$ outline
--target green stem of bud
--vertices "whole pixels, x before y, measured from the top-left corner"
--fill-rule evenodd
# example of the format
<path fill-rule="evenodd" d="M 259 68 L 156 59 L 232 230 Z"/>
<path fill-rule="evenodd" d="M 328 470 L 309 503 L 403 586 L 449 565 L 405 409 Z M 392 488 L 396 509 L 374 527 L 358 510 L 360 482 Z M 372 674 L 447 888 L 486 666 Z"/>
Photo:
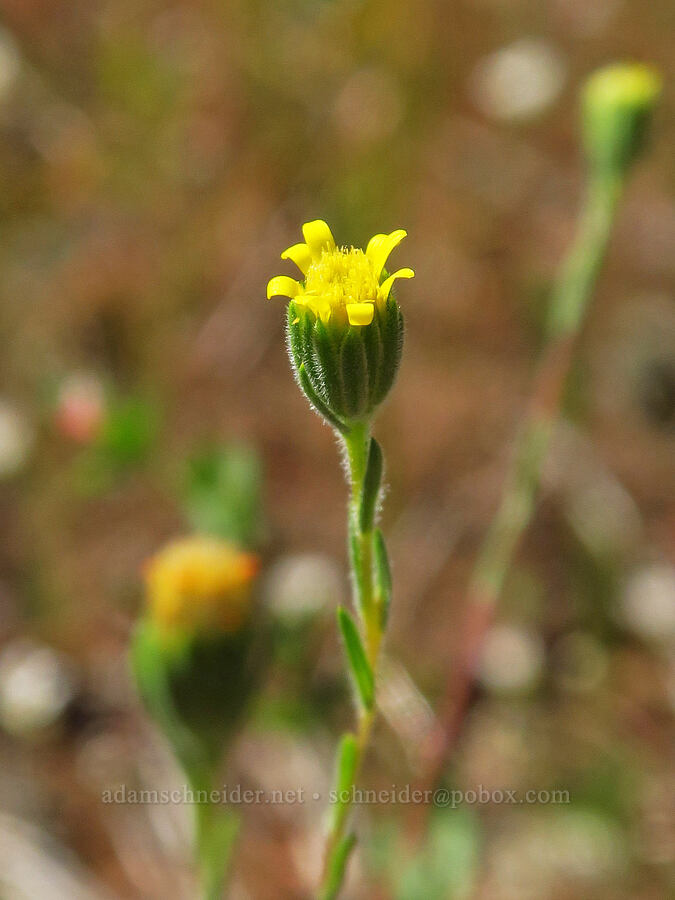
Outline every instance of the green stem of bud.
<path fill-rule="evenodd" d="M 460 627 L 461 641 L 458 655 L 448 681 L 441 713 L 442 733 L 427 773 L 426 783 L 431 787 L 438 782 L 459 733 L 485 632 L 489 627 L 523 535 L 531 522 L 543 469 L 555 426 L 561 414 L 566 384 L 573 361 L 577 340 L 593 298 L 596 282 L 605 259 L 617 207 L 625 181 L 643 143 L 644 132 L 658 96 L 659 80 L 654 76 L 617 67 L 593 77 L 586 88 L 584 121 L 588 167 L 588 188 L 572 246 L 561 267 L 553 289 L 549 311 L 547 340 L 535 379 L 531 400 L 516 439 L 513 455 L 497 512 L 480 549 L 467 591 L 465 623 Z"/>
<path fill-rule="evenodd" d="M 391 591 L 390 578 L 383 537 L 374 524 L 382 470 L 382 455 L 379 446 L 370 435 L 370 422 L 354 422 L 343 437 L 348 465 L 351 490 L 348 519 L 350 554 L 354 592 L 354 604 L 359 614 L 365 659 L 360 668 L 368 667 L 374 683 L 386 619 L 384 608 L 388 604 Z M 340 804 L 339 815 L 334 816 L 326 846 L 323 877 L 319 897 L 337 897 L 344 878 L 347 859 L 355 840 L 347 831 L 351 806 L 351 796 Z M 342 762 L 338 766 L 337 785 L 342 792 L 356 784 L 369 743 L 376 712 L 376 702 L 365 703 L 362 694 L 357 699 L 358 727 L 356 735 L 345 735 L 341 746 L 349 748 L 348 780 L 346 774 L 347 768 Z M 359 655 L 353 652 L 347 658 L 355 683 L 364 675 L 355 670 Z"/>
<path fill-rule="evenodd" d="M 471 606 L 482 605 L 490 609 L 495 606 L 523 534 L 532 517 L 543 466 L 563 400 L 563 396 L 579 334 L 588 311 L 599 274 L 605 259 L 617 208 L 624 184 L 625 173 L 590 171 L 585 202 L 580 214 L 575 238 L 554 285 L 549 312 L 547 341 L 537 375 L 533 398 L 516 440 L 513 457 L 500 504 L 481 549 L 468 590 Z"/>
<path fill-rule="evenodd" d="M 239 829 L 239 817 L 231 810 L 212 803 L 207 797 L 207 801 L 203 803 L 197 801 L 195 827 L 196 857 L 198 862 L 202 900 L 220 900 L 229 874 L 232 853 Z"/>
<path fill-rule="evenodd" d="M 352 572 L 355 596 L 355 605 L 360 615 L 365 632 L 368 659 L 372 667 L 376 660 L 382 634 L 376 609 L 373 572 L 374 541 L 373 514 L 379 489 L 382 467 L 381 451 L 378 444 L 373 447 L 369 423 L 355 423 L 345 438 L 351 485 L 351 495 L 348 520 L 350 542 L 358 559 L 358 565 L 352 565 Z"/>
<path fill-rule="evenodd" d="M 610 172 L 606 173 L 591 173 L 586 200 L 580 216 L 577 232 L 572 246 L 565 261 L 553 292 L 548 323 L 550 339 L 557 339 L 576 332 L 585 313 L 595 283 L 606 254 L 616 210 L 622 191 L 624 180 L 621 173 Z"/>

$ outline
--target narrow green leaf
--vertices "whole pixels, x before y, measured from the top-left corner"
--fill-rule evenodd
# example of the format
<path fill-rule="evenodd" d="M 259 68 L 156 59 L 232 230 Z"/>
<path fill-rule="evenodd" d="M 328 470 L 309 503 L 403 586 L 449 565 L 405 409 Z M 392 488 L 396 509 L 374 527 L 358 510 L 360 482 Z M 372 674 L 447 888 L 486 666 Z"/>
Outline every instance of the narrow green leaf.
<path fill-rule="evenodd" d="M 333 809 L 333 817 L 331 829 L 331 834 L 338 834 L 341 830 L 343 821 L 350 807 L 351 793 L 354 784 L 358 762 L 358 747 L 357 740 L 354 734 L 348 732 L 343 735 L 339 745 L 336 761 L 335 792 L 336 797 Z M 344 799 L 345 795 L 349 799 Z"/>
<path fill-rule="evenodd" d="M 376 529 L 374 535 L 374 562 L 376 595 L 380 609 L 380 624 L 383 629 L 387 623 L 392 592 L 392 580 L 388 554 L 382 533 L 380 529 Z"/>
<path fill-rule="evenodd" d="M 362 553 L 360 538 L 356 527 L 352 521 L 352 516 L 350 516 L 349 531 L 349 554 L 351 566 L 352 576 L 354 580 L 356 589 L 356 595 L 359 599 L 363 594 L 364 588 L 364 575 Z M 359 607 L 359 613 L 362 614 L 363 610 Z"/>
<path fill-rule="evenodd" d="M 356 842 L 356 836 L 353 832 L 346 835 L 335 847 L 329 860 L 326 880 L 319 896 L 319 900 L 336 900 L 344 879 L 347 864 Z"/>
<path fill-rule="evenodd" d="M 383 456 L 379 443 L 371 437 L 369 446 L 368 457 L 362 491 L 359 515 L 360 530 L 365 534 L 373 530 L 375 515 L 382 477 L 383 467 Z"/>
<path fill-rule="evenodd" d="M 363 706 L 368 710 L 372 708 L 374 700 L 374 675 L 366 655 L 357 627 L 349 613 L 342 607 L 337 607 L 338 622 L 342 635 L 350 668 L 359 698 Z"/>
<path fill-rule="evenodd" d="M 334 428 L 340 433 L 344 435 L 347 430 L 345 425 L 331 412 L 323 401 L 318 396 L 313 388 L 303 362 L 298 369 L 298 379 L 301 387 L 307 398 L 321 416 Z"/>

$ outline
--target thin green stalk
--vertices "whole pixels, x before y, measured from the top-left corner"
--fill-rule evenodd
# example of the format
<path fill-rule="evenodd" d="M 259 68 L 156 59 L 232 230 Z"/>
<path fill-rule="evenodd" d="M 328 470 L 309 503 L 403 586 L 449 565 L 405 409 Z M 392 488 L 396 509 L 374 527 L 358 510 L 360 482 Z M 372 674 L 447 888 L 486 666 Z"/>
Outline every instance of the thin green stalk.
<path fill-rule="evenodd" d="M 232 853 L 239 829 L 239 817 L 230 809 L 212 802 L 210 796 L 213 785 L 213 779 L 203 771 L 197 771 L 194 767 L 192 771 L 187 773 L 195 801 L 194 812 L 194 851 L 197 867 L 202 900 L 220 900 L 229 874 Z M 206 798 L 205 802 L 199 802 L 202 795 Z"/>
<path fill-rule="evenodd" d="M 573 335 L 578 331 L 586 313 L 605 256 L 611 233 L 617 205 L 623 188 L 624 178 L 620 173 L 608 172 L 592 174 L 588 187 L 587 193 L 574 240 L 556 281 L 551 299 L 548 327 L 549 340 L 554 341 L 566 336 Z"/>
<path fill-rule="evenodd" d="M 468 591 L 470 599 L 490 606 L 496 603 L 522 535 L 531 519 L 542 470 L 560 408 L 564 386 L 572 360 L 572 350 L 589 305 L 597 278 L 606 253 L 622 182 L 618 176 L 596 176 L 590 184 L 574 243 L 563 266 L 552 296 L 548 326 L 548 341 L 539 370 L 532 403 L 517 438 L 514 456 L 498 510 L 483 544 Z"/>
<path fill-rule="evenodd" d="M 536 377 L 531 401 L 515 443 L 514 453 L 498 509 L 483 543 L 467 589 L 466 614 L 458 656 L 446 688 L 445 700 L 441 712 L 438 739 L 430 754 L 430 762 L 426 780 L 429 785 L 436 784 L 455 743 L 469 698 L 476 663 L 506 578 L 523 535 L 532 518 L 543 467 L 560 410 L 578 336 L 590 304 L 597 278 L 606 254 L 616 209 L 623 185 L 623 176 L 617 173 L 597 172 L 591 176 L 573 244 L 562 267 L 552 294 L 547 329 L 547 339 Z"/>
<path fill-rule="evenodd" d="M 349 468 L 351 491 L 348 519 L 348 525 L 351 547 L 352 578 L 354 590 L 354 604 L 360 615 L 366 635 L 366 643 L 369 661 L 373 666 L 376 661 L 382 634 L 377 618 L 375 606 L 375 591 L 373 573 L 374 528 L 363 531 L 360 514 L 363 502 L 363 495 L 371 437 L 368 425 L 358 423 L 345 438 Z"/>
<path fill-rule="evenodd" d="M 351 490 L 348 517 L 350 555 L 355 607 L 358 613 L 363 637 L 363 665 L 368 667 L 370 677 L 374 683 L 386 619 L 383 610 L 390 599 L 383 595 L 383 579 L 378 574 L 376 563 L 374 512 L 380 487 L 381 459 L 379 448 L 370 436 L 369 423 L 357 423 L 344 438 Z M 319 893 L 320 900 L 330 900 L 338 895 L 344 878 L 347 860 L 355 839 L 347 832 L 354 791 L 369 744 L 376 713 L 375 698 L 366 696 L 361 691 L 357 705 L 358 724 L 355 738 L 348 734 L 343 737 L 341 748 L 350 740 L 349 785 L 344 784 L 344 766 L 340 759 L 336 782 L 337 790 L 349 792 L 346 802 L 339 801 L 326 842 L 323 877 Z M 359 658 L 358 652 L 350 656 L 348 647 L 347 659 L 356 683 L 361 681 L 355 660 Z M 361 640 L 344 626 L 342 636 L 350 641 Z M 379 554 L 385 553 L 383 540 L 378 531 Z M 350 617 L 343 612 L 343 620 Z"/>

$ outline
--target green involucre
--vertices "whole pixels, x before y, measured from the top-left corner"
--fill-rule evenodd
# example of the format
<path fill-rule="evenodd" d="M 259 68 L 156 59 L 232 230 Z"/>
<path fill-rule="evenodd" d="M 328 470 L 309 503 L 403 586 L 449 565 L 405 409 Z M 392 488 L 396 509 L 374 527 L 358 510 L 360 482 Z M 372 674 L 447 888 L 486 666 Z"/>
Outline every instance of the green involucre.
<path fill-rule="evenodd" d="M 147 618 L 137 624 L 131 644 L 131 665 L 140 696 L 149 713 L 161 728 L 184 767 L 192 772 L 197 767 L 205 771 L 216 766 L 239 721 L 256 682 L 260 661 L 253 645 L 252 626 L 246 626 L 235 633 L 200 634 L 182 631 L 166 632 Z"/>
<path fill-rule="evenodd" d="M 287 328 L 289 356 L 299 382 L 310 403 L 335 427 L 344 431 L 351 423 L 368 419 L 386 396 L 393 385 L 400 364 L 404 330 L 402 313 L 392 295 L 384 303 L 376 304 L 372 323 L 364 326 L 355 326 L 324 323 L 309 310 L 291 301 L 288 306 Z"/>

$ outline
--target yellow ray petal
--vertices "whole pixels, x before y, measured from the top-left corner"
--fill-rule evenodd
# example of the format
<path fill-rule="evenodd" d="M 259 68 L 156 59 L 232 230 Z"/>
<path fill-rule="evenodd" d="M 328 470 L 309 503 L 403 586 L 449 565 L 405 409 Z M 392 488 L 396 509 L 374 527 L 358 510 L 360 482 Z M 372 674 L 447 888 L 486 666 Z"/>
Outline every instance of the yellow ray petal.
<path fill-rule="evenodd" d="M 414 278 L 414 271 L 409 268 L 403 268 L 398 270 L 387 278 L 379 287 L 380 295 L 383 299 L 387 298 L 394 282 L 398 278 Z"/>
<path fill-rule="evenodd" d="M 382 233 L 380 233 L 373 236 L 370 240 L 367 246 L 366 251 L 366 255 L 372 260 L 382 240 L 386 239 L 387 235 Z"/>
<path fill-rule="evenodd" d="M 408 233 L 402 229 L 398 229 L 387 235 L 379 234 L 373 237 L 369 243 L 366 252 L 372 263 L 375 276 L 379 281 L 381 273 L 390 254 L 394 250 Z"/>
<path fill-rule="evenodd" d="M 276 276 L 269 281 L 267 287 L 267 299 L 276 296 L 286 296 L 290 298 L 296 297 L 301 288 L 300 284 L 293 279 L 287 276 Z"/>
<path fill-rule="evenodd" d="M 312 261 L 312 255 L 310 249 L 306 243 L 298 243 L 285 250 L 281 255 L 281 259 L 289 259 L 294 262 L 305 276 Z"/>
<path fill-rule="evenodd" d="M 372 303 L 347 303 L 346 307 L 348 318 L 350 325 L 364 326 L 370 324 L 373 318 L 374 311 L 374 307 Z"/>
<path fill-rule="evenodd" d="M 318 258 L 324 249 L 334 249 L 335 243 L 329 227 L 325 221 L 321 220 L 315 220 L 302 226 L 302 231 L 307 245 L 313 258 Z"/>

